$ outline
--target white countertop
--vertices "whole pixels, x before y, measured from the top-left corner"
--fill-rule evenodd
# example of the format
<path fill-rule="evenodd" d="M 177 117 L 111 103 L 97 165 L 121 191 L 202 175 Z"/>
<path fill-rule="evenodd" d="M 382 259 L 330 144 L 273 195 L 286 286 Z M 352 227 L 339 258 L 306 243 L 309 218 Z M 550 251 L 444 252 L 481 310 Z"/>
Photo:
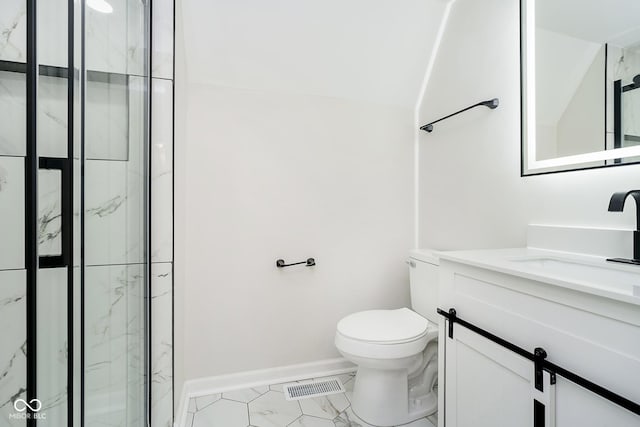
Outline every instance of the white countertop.
<path fill-rule="evenodd" d="M 506 248 L 508 249 L 452 251 L 444 251 L 436 253 L 440 260 L 447 260 L 495 271 L 566 288 L 640 306 L 640 266 L 609 262 L 603 257 L 556 251 L 528 248 Z M 569 266 L 568 271 L 563 270 L 563 266 Z"/>
<path fill-rule="evenodd" d="M 417 260 L 425 262 L 430 264 L 439 265 L 438 252 L 432 249 L 415 249 L 410 251 L 410 257 Z"/>

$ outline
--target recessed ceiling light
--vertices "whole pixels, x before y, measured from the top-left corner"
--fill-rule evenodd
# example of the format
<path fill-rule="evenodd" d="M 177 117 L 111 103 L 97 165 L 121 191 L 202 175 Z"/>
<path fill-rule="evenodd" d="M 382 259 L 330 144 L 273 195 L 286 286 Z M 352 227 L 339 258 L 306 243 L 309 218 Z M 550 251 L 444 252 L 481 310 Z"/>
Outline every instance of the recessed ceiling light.
<path fill-rule="evenodd" d="M 86 4 L 91 8 L 99 12 L 103 13 L 108 14 L 113 12 L 113 7 L 105 0 L 86 0 Z"/>

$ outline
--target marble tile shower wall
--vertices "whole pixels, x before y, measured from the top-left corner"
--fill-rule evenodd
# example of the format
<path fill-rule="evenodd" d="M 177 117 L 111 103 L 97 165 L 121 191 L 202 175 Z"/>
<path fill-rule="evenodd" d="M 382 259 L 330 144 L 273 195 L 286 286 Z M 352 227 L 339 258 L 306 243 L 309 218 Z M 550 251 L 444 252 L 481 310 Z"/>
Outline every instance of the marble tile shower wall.
<path fill-rule="evenodd" d="M 155 0 L 153 7 L 153 17 L 152 94 L 152 153 L 151 210 L 152 214 L 151 231 L 152 240 L 151 257 L 152 264 L 151 337 L 151 379 L 152 383 L 151 396 L 151 419 L 152 427 L 171 427 L 173 423 L 173 239 L 173 170 L 174 140 L 173 135 L 174 45 L 174 0 Z"/>
<path fill-rule="evenodd" d="M 143 361 L 138 357 L 144 344 L 142 311 L 144 266 L 143 180 L 143 162 L 140 144 L 145 130 L 142 125 L 144 94 L 144 50 L 142 1 L 108 0 L 115 11 L 111 14 L 101 14 L 87 7 L 86 30 L 87 70 L 113 73 L 108 80 L 89 79 L 86 88 L 86 147 L 85 204 L 86 318 L 85 353 L 86 413 L 88 425 L 135 426 L 141 421 L 140 382 Z M 153 0 L 151 188 L 152 194 L 151 302 L 152 322 L 151 390 L 152 426 L 172 426 L 173 410 L 172 288 L 173 276 L 173 0 Z M 26 365 L 24 227 L 24 165 L 26 131 L 25 74 L 0 71 L 0 334 L 3 338 L 0 348 L 0 425 L 23 426 L 25 422 L 8 417 L 13 411 L 12 400 L 24 396 Z M 39 88 L 38 131 L 39 155 L 55 157 L 66 156 L 66 81 L 41 75 Z M 51 336 L 38 359 L 42 370 L 56 374 L 42 380 L 42 390 L 51 419 L 64 419 L 66 392 L 56 388 L 66 376 L 66 325 L 56 324 L 54 313 L 43 312 L 40 317 Z M 58 30 L 66 27 L 66 0 L 39 1 L 39 63 L 61 67 L 66 65 L 66 33 Z M 60 229 L 59 180 L 49 171 L 40 173 L 39 251 L 43 254 L 58 252 L 61 242 Z M 26 0 L 3 0 L 0 15 L 0 61 L 24 62 L 26 57 Z M 42 297 L 61 299 L 65 282 L 52 271 L 45 279 L 53 292 Z M 114 408 L 113 402 L 125 402 L 129 404 Z"/>
<path fill-rule="evenodd" d="M 0 347 L 0 424 L 11 426 L 23 426 L 25 422 L 9 419 L 10 415 L 13 411 L 12 401 L 17 398 L 25 398 L 26 377 L 26 327 L 25 323 L 26 299 L 26 274 L 24 267 L 24 160 L 26 131 L 25 126 L 25 76 L 15 73 L 0 72 L 0 172 L 0 264 L 0 333 L 2 340 Z M 18 61 L 24 61 L 25 54 L 24 13 L 24 3 L 11 1 L 4 2 L 0 18 L 0 29 L 4 37 L 0 38 L 0 59 Z"/>

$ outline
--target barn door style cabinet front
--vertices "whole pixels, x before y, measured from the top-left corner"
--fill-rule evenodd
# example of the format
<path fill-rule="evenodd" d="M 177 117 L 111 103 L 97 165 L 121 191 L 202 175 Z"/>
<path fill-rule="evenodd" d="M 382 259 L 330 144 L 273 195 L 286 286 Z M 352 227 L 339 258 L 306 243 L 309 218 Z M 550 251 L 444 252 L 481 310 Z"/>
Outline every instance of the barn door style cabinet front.
<path fill-rule="evenodd" d="M 476 263 L 469 265 L 464 257 L 456 255 L 443 255 L 440 265 L 439 312 L 441 316 L 439 336 L 439 427 L 640 427 L 640 349 L 640 306 L 486 268 Z"/>

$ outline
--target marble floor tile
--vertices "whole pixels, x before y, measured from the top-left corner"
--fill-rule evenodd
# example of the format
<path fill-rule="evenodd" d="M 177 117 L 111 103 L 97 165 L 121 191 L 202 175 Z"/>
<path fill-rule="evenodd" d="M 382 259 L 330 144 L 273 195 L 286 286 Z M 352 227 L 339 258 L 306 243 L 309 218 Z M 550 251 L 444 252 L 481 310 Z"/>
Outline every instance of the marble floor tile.
<path fill-rule="evenodd" d="M 353 376 L 349 381 L 345 382 L 343 382 L 343 385 L 345 389 L 345 395 L 350 402 L 352 401 L 353 389 L 355 381 L 355 376 Z"/>
<path fill-rule="evenodd" d="M 248 427 L 249 421 L 246 404 L 224 399 L 220 400 L 208 406 L 202 410 L 196 412 L 193 418 L 193 427 Z"/>
<path fill-rule="evenodd" d="M 226 399 L 237 401 L 239 402 L 248 403 L 254 400 L 269 391 L 269 387 L 264 386 L 262 387 L 257 387 L 241 390 L 237 390 L 223 393 L 223 397 Z"/>
<path fill-rule="evenodd" d="M 355 415 L 350 407 L 349 407 L 337 417 L 334 421 L 336 427 L 375 427 L 366 423 L 359 418 Z"/>
<path fill-rule="evenodd" d="M 193 427 L 194 415 L 193 413 L 188 413 L 186 419 L 184 427 Z"/>
<path fill-rule="evenodd" d="M 199 411 L 216 402 L 221 399 L 222 395 L 220 394 L 212 394 L 214 395 L 209 395 L 205 396 L 197 397 L 193 399 L 195 402 L 195 411 Z"/>
<path fill-rule="evenodd" d="M 250 388 L 191 398 L 188 405 L 186 422 L 183 427 L 375 427 L 358 418 L 351 409 L 347 393 L 336 393 L 331 395 L 287 401 L 282 387 L 287 384 L 309 382 L 313 379 L 302 379 L 297 381 L 291 381 Z M 424 418 L 397 427 L 437 427 L 437 419 L 433 415 L 430 419 Z M 355 373 L 338 375 L 347 390 L 352 389 Z M 315 378 L 312 380 L 335 378 L 336 376 Z"/>
<path fill-rule="evenodd" d="M 345 410 L 350 406 L 350 402 L 343 393 L 338 393 L 325 396 L 303 399 L 299 400 L 299 401 L 303 414 L 326 419 L 332 420 Z"/>
<path fill-rule="evenodd" d="M 398 427 L 435 427 L 427 418 L 423 418 L 410 423 Z"/>
<path fill-rule="evenodd" d="M 189 401 L 188 407 L 187 409 L 188 413 L 193 413 L 197 412 L 198 408 L 197 410 L 196 398 L 191 398 Z"/>
<path fill-rule="evenodd" d="M 273 391 L 270 391 L 249 403 L 249 413 L 251 425 L 258 427 L 265 427 L 286 426 L 302 415 L 298 401 L 286 401 L 284 394 Z"/>
<path fill-rule="evenodd" d="M 289 424 L 289 427 L 334 427 L 335 425 L 333 421 L 325 419 L 313 417 L 313 416 L 304 415 L 294 421 L 293 423 Z"/>

